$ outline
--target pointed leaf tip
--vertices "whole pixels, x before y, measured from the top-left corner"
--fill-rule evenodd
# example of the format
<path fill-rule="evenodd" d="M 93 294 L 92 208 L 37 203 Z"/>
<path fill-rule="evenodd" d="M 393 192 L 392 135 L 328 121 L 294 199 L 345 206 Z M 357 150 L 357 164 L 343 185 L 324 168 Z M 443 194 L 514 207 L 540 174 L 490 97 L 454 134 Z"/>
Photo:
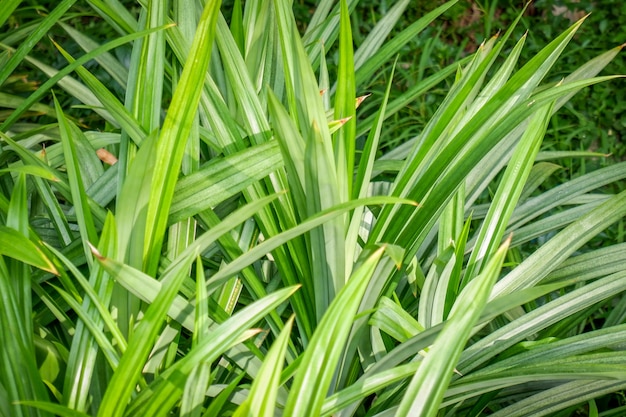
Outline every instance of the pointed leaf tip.
<path fill-rule="evenodd" d="M 96 258 L 100 260 L 104 260 L 105 258 L 98 250 L 95 246 L 90 243 L 92 242 L 87 241 L 87 244 L 90 248 L 92 253 Z"/>
<path fill-rule="evenodd" d="M 356 103 L 355 108 L 358 108 L 363 102 L 365 100 L 372 95 L 369 93 L 362 96 L 356 98 Z"/>

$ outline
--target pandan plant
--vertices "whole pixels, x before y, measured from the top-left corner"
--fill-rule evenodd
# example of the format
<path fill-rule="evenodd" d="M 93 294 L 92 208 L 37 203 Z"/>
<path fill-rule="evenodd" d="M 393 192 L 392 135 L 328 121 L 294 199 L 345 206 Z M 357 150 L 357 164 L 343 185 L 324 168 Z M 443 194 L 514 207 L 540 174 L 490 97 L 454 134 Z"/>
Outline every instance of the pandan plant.
<path fill-rule="evenodd" d="M 4 0 L 1 7 L 0 124 L 0 416 L 483 416 L 571 415 L 578 409 L 597 413 L 607 394 L 626 389 L 626 267 L 626 245 L 602 237 L 605 230 L 626 216 L 626 192 L 611 194 L 603 187 L 626 178 L 626 163 L 616 163 L 545 188 L 563 158 L 601 158 L 593 152 L 543 152 L 541 145 L 551 117 L 580 89 L 617 78 L 597 75 L 620 52 L 620 46 L 601 54 L 560 80 L 548 75 L 583 22 L 579 20 L 528 60 L 519 60 L 527 36 L 513 39 L 514 26 L 484 41 L 475 52 L 431 74 L 400 95 L 390 95 L 401 48 L 455 6 L 456 0 L 442 4 L 402 30 L 394 29 L 411 1 L 397 0 L 354 49 L 352 15 L 358 0 L 320 1 L 307 24 L 295 20 L 290 0 L 252 0 L 222 8 L 219 0 L 179 1 L 62 0 L 47 9 L 16 0 Z M 419 134 L 390 149 L 384 135 L 396 112 L 436 89 L 447 88 L 445 96 Z M 387 86 L 366 98 L 381 73 Z M 99 28 L 89 36 L 81 30 L 87 20 Z M 357 107 L 365 98 L 369 112 Z"/>

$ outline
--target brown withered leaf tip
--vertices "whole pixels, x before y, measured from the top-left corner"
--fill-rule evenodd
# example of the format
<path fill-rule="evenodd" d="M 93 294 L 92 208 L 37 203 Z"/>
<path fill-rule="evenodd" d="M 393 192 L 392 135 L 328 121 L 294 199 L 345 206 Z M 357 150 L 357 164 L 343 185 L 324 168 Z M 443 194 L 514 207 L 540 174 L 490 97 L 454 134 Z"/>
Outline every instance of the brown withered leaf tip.
<path fill-rule="evenodd" d="M 109 165 L 114 165 L 118 160 L 114 155 L 105 149 L 101 148 L 96 151 L 96 152 L 99 159 L 103 162 Z"/>
<path fill-rule="evenodd" d="M 104 260 L 105 258 L 98 250 L 95 246 L 93 246 L 88 240 L 87 243 L 90 248 L 93 255 L 100 260 Z"/>
<path fill-rule="evenodd" d="M 371 96 L 371 93 L 364 95 L 356 98 L 356 104 L 355 108 L 357 108 L 361 105 L 364 100 Z"/>
<path fill-rule="evenodd" d="M 349 117 L 342 118 L 338 120 L 336 121 L 341 125 L 343 125 L 349 121 L 352 117 L 351 116 Z"/>

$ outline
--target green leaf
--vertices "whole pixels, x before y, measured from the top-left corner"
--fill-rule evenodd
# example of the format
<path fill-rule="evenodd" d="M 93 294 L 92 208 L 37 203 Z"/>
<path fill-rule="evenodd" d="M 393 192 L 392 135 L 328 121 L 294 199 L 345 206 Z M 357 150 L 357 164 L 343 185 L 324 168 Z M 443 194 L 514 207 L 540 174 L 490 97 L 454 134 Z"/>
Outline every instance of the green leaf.
<path fill-rule="evenodd" d="M 281 167 L 282 161 L 277 142 L 272 141 L 261 145 L 253 146 L 247 149 L 220 159 L 214 159 L 194 173 L 179 180 L 176 185 L 171 207 L 169 222 L 170 224 L 187 218 L 214 206 L 241 191 L 253 183 L 260 180 Z"/>
<path fill-rule="evenodd" d="M 103 398 L 98 414 L 104 416 L 122 416 L 146 361 L 169 309 L 186 275 L 193 257 L 187 256 L 170 265 L 162 277 L 163 285 L 157 296 L 148 308 L 129 341 L 129 345 L 113 375 Z M 141 272 L 133 270 L 108 258 L 103 258 L 94 248 L 94 254 L 107 272 L 113 276 L 128 275 Z"/>
<path fill-rule="evenodd" d="M 7 256 L 35 267 L 57 275 L 59 274 L 54 264 L 42 250 L 39 245 L 34 243 L 19 232 L 12 228 L 0 225 L 0 255 Z"/>
<path fill-rule="evenodd" d="M 494 288 L 493 297 L 501 294 L 512 293 L 515 289 L 527 288 L 538 283 L 587 241 L 613 223 L 626 215 L 626 191 L 614 196 L 567 227 L 527 258 L 516 268 L 499 281 Z"/>
<path fill-rule="evenodd" d="M 198 362 L 212 362 L 231 346 L 257 334 L 259 330 L 248 330 L 249 327 L 260 320 L 271 311 L 287 300 L 298 288 L 289 287 L 277 291 L 257 301 L 242 309 L 214 330 L 209 337 L 192 349 L 180 360 L 163 372 L 159 377 L 150 387 L 151 397 L 144 397 L 143 401 L 137 401 L 135 407 L 139 407 L 147 415 L 166 415 L 182 393 L 182 382 L 186 380 L 189 374 Z M 131 408 L 131 412 L 139 410 Z"/>
<path fill-rule="evenodd" d="M 50 171 L 38 166 L 26 165 L 21 166 L 16 166 L 4 169 L 0 169 L 0 174 L 5 173 L 12 172 L 28 174 L 52 181 L 58 181 L 58 178 L 53 175 Z"/>
<path fill-rule="evenodd" d="M 492 202 L 488 213 L 478 234 L 477 241 L 470 257 L 463 281 L 468 282 L 481 271 L 482 267 L 490 258 L 503 238 L 504 233 L 531 171 L 536 156 L 541 144 L 551 116 L 554 103 L 550 103 L 537 111 L 532 117 L 525 133 L 520 140 L 503 176 Z"/>
<path fill-rule="evenodd" d="M 359 86 L 372 75 L 374 71 L 384 63 L 388 62 L 394 55 L 396 55 L 405 44 L 423 30 L 437 18 L 451 7 L 457 3 L 457 0 L 452 0 L 447 2 L 423 16 L 397 35 L 395 35 L 391 41 L 379 48 L 372 48 L 375 44 L 379 43 L 381 34 L 377 31 L 372 33 L 371 38 L 361 47 L 357 53 L 358 61 L 360 65 L 356 67 L 355 84 Z M 372 54 L 373 49 L 378 49 L 376 53 Z M 381 20 L 381 23 L 386 24 L 387 22 Z M 362 47 L 364 52 L 360 51 Z"/>
<path fill-rule="evenodd" d="M 12 14 L 13 12 L 21 2 L 21 0 L 8 0 L 3 4 L 3 8 L 0 11 L 0 28 Z"/>
<path fill-rule="evenodd" d="M 18 403 L 25 405 L 41 410 L 49 412 L 59 416 L 66 417 L 89 417 L 89 415 L 85 413 L 72 409 L 64 405 L 41 401 L 21 401 Z"/>
<path fill-rule="evenodd" d="M 355 166 L 356 118 L 356 110 L 355 105 L 356 95 L 352 32 L 350 22 L 347 0 L 340 0 L 340 10 L 339 57 L 337 90 L 335 95 L 334 120 L 348 119 L 345 123 L 334 135 L 334 153 L 337 170 L 337 176 L 340 195 L 345 199 L 352 195 L 353 174 Z"/>
<path fill-rule="evenodd" d="M 185 148 L 184 144 L 191 130 L 200 98 L 201 89 L 197 87 L 203 84 L 210 57 L 220 5 L 220 1 L 207 3 L 201 16 L 188 58 L 178 85 L 174 93 L 171 104 L 163 125 L 157 145 L 155 168 L 152 178 L 150 193 L 150 198 L 146 215 L 146 223 L 144 257 L 144 270 L 152 273 L 156 271 L 160 260 L 160 251 L 167 225 L 167 220 Z"/>
<path fill-rule="evenodd" d="M 89 257 L 90 249 L 87 242 L 92 242 L 96 244 L 98 240 L 98 235 L 85 191 L 85 184 L 83 180 L 83 176 L 74 137 L 81 135 L 80 131 L 66 119 L 59 103 L 55 97 L 55 107 L 58 117 L 62 143 L 65 156 L 65 161 L 68 173 L 68 178 L 74 206 L 77 216 L 80 233 L 82 240 L 85 253 L 89 263 L 92 259 Z"/>
<path fill-rule="evenodd" d="M 470 335 L 472 327 L 478 319 L 487 302 L 492 288 L 499 274 L 508 246 L 508 240 L 497 252 L 483 272 L 463 290 L 453 307 L 449 317 L 410 383 L 395 415 L 402 416 L 436 416 L 456 364 Z"/>
<path fill-rule="evenodd" d="M 4 64 L 0 70 L 0 85 L 4 84 L 7 79 L 11 74 L 23 60 L 24 58 L 39 41 L 75 2 L 75 0 L 63 0 L 38 24 L 36 28 L 18 48 L 8 62 Z M 0 22 L 4 23 L 6 19 L 4 12 L 15 8 L 19 2 L 11 0 L 6 9 L 4 9 L 0 15 Z"/>
<path fill-rule="evenodd" d="M 232 416 L 237 417 L 271 417 L 275 415 L 276 407 L 276 401 L 285 354 L 293 322 L 295 317 L 292 316 L 286 323 L 283 330 L 270 349 L 264 359 L 260 370 L 257 376 L 254 380 L 247 399 L 239 407 Z"/>
<path fill-rule="evenodd" d="M 345 345 L 356 312 L 377 264 L 385 249 L 384 246 L 377 250 L 353 273 L 346 285 L 337 295 L 322 318 L 305 352 L 298 369 L 286 403 L 284 413 L 288 415 L 309 416 L 319 415 L 325 398 L 328 392 L 335 369 Z"/>

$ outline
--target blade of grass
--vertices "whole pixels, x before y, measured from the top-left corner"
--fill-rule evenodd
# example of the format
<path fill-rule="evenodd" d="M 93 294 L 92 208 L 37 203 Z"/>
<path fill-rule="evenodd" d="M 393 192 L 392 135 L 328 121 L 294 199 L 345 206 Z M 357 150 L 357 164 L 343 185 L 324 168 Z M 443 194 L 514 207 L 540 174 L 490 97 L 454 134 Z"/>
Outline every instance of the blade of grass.
<path fill-rule="evenodd" d="M 0 69 L 0 85 L 2 85 L 24 59 L 26 56 L 39 41 L 50 29 L 65 13 L 75 2 L 75 0 L 62 0 L 55 8 L 52 12 L 48 15 L 37 25 L 35 29 L 20 46 L 15 52 L 13 56 Z M 12 0 L 7 8 L 18 6 Z"/>

